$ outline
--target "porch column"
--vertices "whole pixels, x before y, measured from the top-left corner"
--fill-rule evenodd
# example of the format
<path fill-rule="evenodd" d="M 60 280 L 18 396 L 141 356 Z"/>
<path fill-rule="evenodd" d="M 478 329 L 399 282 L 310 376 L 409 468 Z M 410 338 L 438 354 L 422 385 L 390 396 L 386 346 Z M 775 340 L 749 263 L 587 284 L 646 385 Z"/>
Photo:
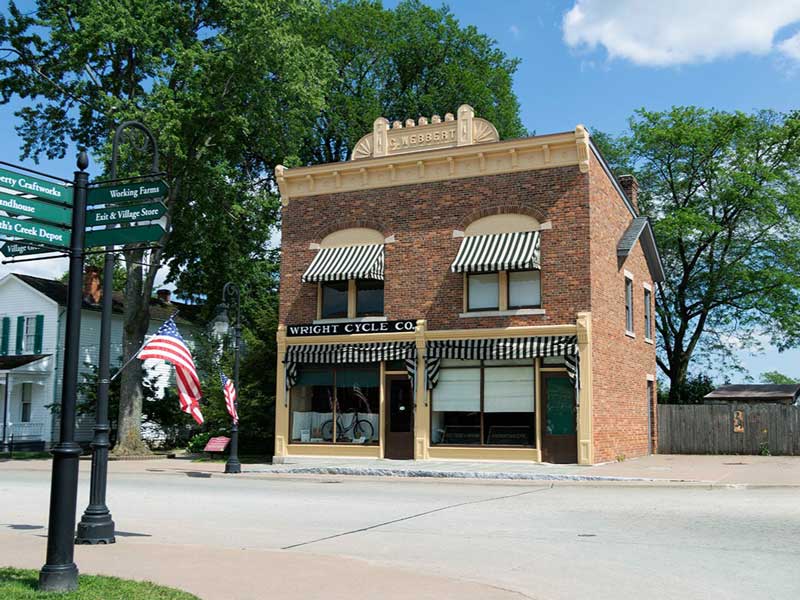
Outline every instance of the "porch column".
<path fill-rule="evenodd" d="M 578 416 L 578 464 L 593 464 L 592 413 L 592 348 L 591 339 L 592 325 L 590 312 L 582 312 L 577 314 L 577 335 L 580 360 L 579 373 L 580 386 Z"/>
<path fill-rule="evenodd" d="M 286 388 L 285 366 L 283 362 L 286 351 L 286 330 L 285 325 L 279 325 L 276 333 L 277 349 L 276 385 L 275 406 L 275 437 L 274 462 L 278 463 L 282 462 L 287 453 L 287 437 L 289 433 L 289 414 L 288 401 L 289 397 Z"/>
<path fill-rule="evenodd" d="M 430 411 L 425 364 L 425 335 L 427 324 L 426 320 L 417 320 L 415 331 L 415 341 L 417 352 L 417 363 L 415 387 L 415 417 L 414 422 L 415 436 L 414 459 L 429 459 L 429 451 Z"/>

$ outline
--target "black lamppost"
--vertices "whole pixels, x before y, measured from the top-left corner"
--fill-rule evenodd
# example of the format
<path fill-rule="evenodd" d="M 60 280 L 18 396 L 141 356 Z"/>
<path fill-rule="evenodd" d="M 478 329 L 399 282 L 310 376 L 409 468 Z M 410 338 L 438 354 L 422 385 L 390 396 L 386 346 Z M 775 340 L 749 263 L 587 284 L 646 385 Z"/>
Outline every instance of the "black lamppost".
<path fill-rule="evenodd" d="M 227 282 L 223 289 L 222 302 L 218 308 L 216 317 L 212 326 L 214 335 L 221 340 L 227 336 L 230 327 L 229 322 L 230 310 L 234 311 L 233 334 L 234 361 L 233 382 L 238 397 L 234 402 L 238 414 L 239 368 L 241 344 L 241 326 L 240 293 L 239 287 L 232 282 Z M 241 466 L 238 455 L 238 423 L 233 421 L 231 427 L 231 436 L 229 456 L 225 466 L 225 473 L 241 473 Z"/>
<path fill-rule="evenodd" d="M 74 172 L 73 203 L 69 264 L 68 300 L 66 314 L 65 341 L 59 442 L 52 450 L 53 457 L 46 562 L 39 574 L 39 587 L 41 591 L 63 592 L 78 589 L 78 569 L 74 561 L 74 539 L 79 467 L 80 447 L 75 441 L 75 416 L 78 372 L 80 353 L 80 327 L 82 303 L 82 285 L 87 194 L 89 176 L 86 171 L 89 161 L 87 153 L 81 150 L 77 162 L 78 171 Z"/>
<path fill-rule="evenodd" d="M 108 409 L 110 381 L 110 356 L 113 284 L 115 257 L 113 246 L 106 246 L 105 251 L 103 282 L 97 397 L 95 421 L 95 432 L 92 444 L 92 460 L 90 482 L 90 498 L 89 503 L 78 525 L 75 542 L 86 544 L 106 544 L 115 543 L 115 525 L 106 502 L 108 456 L 110 444 L 109 435 L 110 431 Z M 133 129 L 140 131 L 146 135 L 145 143 L 137 149 L 144 150 L 148 141 L 152 148 L 152 159 L 151 170 L 153 174 L 159 172 L 159 153 L 155 137 L 147 127 L 138 121 L 125 121 L 116 128 L 113 139 L 110 172 L 111 181 L 116 179 L 120 143 L 126 130 Z"/>

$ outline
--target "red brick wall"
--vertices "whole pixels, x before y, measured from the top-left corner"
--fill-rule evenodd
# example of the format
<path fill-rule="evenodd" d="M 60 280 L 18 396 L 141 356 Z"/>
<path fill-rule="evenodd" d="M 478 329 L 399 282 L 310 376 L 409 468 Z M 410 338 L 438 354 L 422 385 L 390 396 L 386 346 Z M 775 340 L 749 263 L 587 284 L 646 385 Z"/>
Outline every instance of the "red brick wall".
<path fill-rule="evenodd" d="M 387 236 L 394 235 L 397 241 L 386 245 L 385 315 L 390 319 L 427 319 L 429 329 L 443 329 L 574 323 L 577 312 L 589 309 L 589 233 L 588 178 L 575 167 L 559 168 L 454 180 L 446 182 L 403 186 L 292 199 L 283 210 L 280 322 L 291 324 L 313 321 L 316 309 L 316 284 L 301 284 L 301 276 L 318 251 L 309 249 L 309 243 L 318 243 L 325 233 L 352 226 L 373 227 Z M 522 211 L 532 215 L 542 221 L 551 220 L 553 228 L 541 233 L 542 302 L 546 315 L 505 317 L 459 318 L 458 314 L 463 311 L 463 274 L 452 274 L 449 269 L 463 238 L 452 238 L 453 229 L 463 230 L 473 219 L 493 213 Z"/>
<path fill-rule="evenodd" d="M 644 341 L 644 282 L 653 285 L 642 249 L 639 242 L 621 265 L 616 253 L 617 243 L 630 223 L 632 217 L 596 158 L 592 154 L 590 163 L 591 249 L 592 286 L 591 295 L 592 325 L 593 425 L 594 462 L 600 462 L 648 454 L 648 431 L 647 374 L 656 375 L 655 346 Z M 625 330 L 625 270 L 633 274 L 634 338 L 627 336 Z"/>

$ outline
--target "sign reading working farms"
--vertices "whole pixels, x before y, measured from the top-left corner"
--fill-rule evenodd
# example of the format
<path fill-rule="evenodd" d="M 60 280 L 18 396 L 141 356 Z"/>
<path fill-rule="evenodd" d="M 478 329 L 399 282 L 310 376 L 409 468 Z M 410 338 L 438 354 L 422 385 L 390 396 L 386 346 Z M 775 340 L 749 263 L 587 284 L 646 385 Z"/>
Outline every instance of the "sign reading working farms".
<path fill-rule="evenodd" d="M 59 247 L 68 247 L 70 242 L 70 231 L 56 226 L 40 223 L 30 220 L 19 220 L 6 217 L 0 217 L 0 235 L 20 238 Z"/>
<path fill-rule="evenodd" d="M 165 228 L 158 224 L 144 226 L 108 229 L 91 231 L 87 231 L 85 235 L 85 248 L 91 247 L 121 245 L 131 243 L 158 241 L 165 232 Z"/>
<path fill-rule="evenodd" d="M 166 207 L 161 201 L 152 203 L 131 205 L 119 207 L 117 206 L 94 210 L 87 211 L 86 225 L 90 227 L 95 226 L 122 223 L 129 223 L 141 221 L 150 221 L 160 219 L 166 212 Z"/>
<path fill-rule="evenodd" d="M 372 321 L 314 324 L 287 325 L 287 337 L 336 335 L 349 334 L 365 334 L 415 332 L 416 320 L 396 320 L 394 321 Z"/>
<path fill-rule="evenodd" d="M 26 174 L 18 173 L 0 168 L 0 186 L 12 190 L 34 195 L 40 198 L 60 202 L 66 204 L 72 204 L 72 192 L 71 188 Z"/>
<path fill-rule="evenodd" d="M 20 256 L 39 254 L 54 252 L 54 249 L 30 245 L 22 243 L 9 241 L 0 246 L 0 252 L 4 256 L 8 258 Z"/>
<path fill-rule="evenodd" d="M 162 180 L 156 181 L 143 181 L 135 183 L 128 183 L 111 186 L 91 188 L 88 192 L 88 205 L 108 204 L 129 202 L 163 198 L 167 196 L 169 189 L 168 185 Z"/>
<path fill-rule="evenodd" d="M 25 198 L 16 195 L 0 192 L 0 210 L 4 211 L 12 215 L 27 216 L 39 221 L 43 221 L 61 225 L 70 225 L 72 212 L 70 208 L 43 201 L 36 199 Z"/>

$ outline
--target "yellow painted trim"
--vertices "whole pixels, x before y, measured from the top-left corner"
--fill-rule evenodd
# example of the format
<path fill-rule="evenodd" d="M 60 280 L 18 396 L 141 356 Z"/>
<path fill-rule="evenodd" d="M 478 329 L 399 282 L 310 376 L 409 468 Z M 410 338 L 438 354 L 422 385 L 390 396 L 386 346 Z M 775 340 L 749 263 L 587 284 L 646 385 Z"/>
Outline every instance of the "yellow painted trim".
<path fill-rule="evenodd" d="M 322 456 L 380 458 L 380 445 L 371 446 L 340 444 L 289 444 L 287 447 L 287 456 Z"/>
<path fill-rule="evenodd" d="M 385 437 L 386 415 L 386 376 L 385 361 L 380 361 L 379 386 L 379 448 L 380 450 L 379 455 L 380 459 L 385 457 L 385 447 L 384 443 Z"/>
<path fill-rule="evenodd" d="M 504 311 L 508 310 L 508 271 L 500 271 L 498 277 L 498 294 L 499 310 Z"/>
<path fill-rule="evenodd" d="M 352 319 L 356 318 L 356 297 L 357 299 L 356 281 L 351 278 L 348 282 L 348 319 Z"/>
<path fill-rule="evenodd" d="M 322 294 L 322 286 L 321 282 L 317 282 L 317 298 L 316 319 L 322 319 L 322 301 L 323 303 Z"/>
<path fill-rule="evenodd" d="M 286 345 L 321 344 L 361 343 L 368 342 L 405 341 L 411 341 L 415 339 L 415 334 L 412 332 L 403 332 L 397 333 L 393 332 L 391 333 L 369 334 L 362 334 L 319 336 L 308 336 L 286 337 Z"/>
<path fill-rule="evenodd" d="M 286 437 L 289 433 L 289 413 L 288 404 L 286 396 L 285 377 L 285 369 L 282 361 L 286 350 L 286 333 L 285 326 L 279 325 L 276 333 L 277 351 L 276 385 L 275 408 L 275 425 L 276 431 L 274 453 L 275 456 L 280 457 L 287 455 L 287 442 Z"/>
<path fill-rule="evenodd" d="M 427 340 L 466 339 L 489 338 L 536 336 L 565 335 L 575 335 L 577 331 L 576 325 L 538 325 L 534 326 L 518 326 L 501 328 L 434 330 L 427 331 L 425 336 Z"/>
<path fill-rule="evenodd" d="M 535 376 L 535 409 L 536 445 L 541 457 L 542 439 L 542 425 L 541 416 L 542 400 L 541 395 L 542 391 L 541 380 L 541 358 L 537 357 L 534 364 Z"/>
<path fill-rule="evenodd" d="M 593 383 L 592 378 L 592 339 L 592 316 L 590 312 L 582 312 L 577 315 L 576 327 L 577 326 L 578 347 L 580 355 L 580 388 L 578 416 L 578 458 L 579 464 L 593 464 L 594 460 L 593 430 L 592 413 L 593 409 L 592 402 Z"/>
<path fill-rule="evenodd" d="M 466 447 L 457 447 L 431 446 L 429 450 L 429 458 L 434 459 L 484 460 L 515 460 L 537 462 L 541 462 L 540 450 L 532 448 L 494 448 L 486 446 L 479 446 L 474 448 Z"/>
<path fill-rule="evenodd" d="M 588 133 L 579 125 L 574 132 L 569 132 L 460 147 L 426 151 L 289 169 L 281 165 L 276 166 L 275 173 L 284 207 L 292 199 L 322 194 L 390 187 L 530 170 L 536 170 L 578 165 L 583 173 L 588 169 Z"/>
<path fill-rule="evenodd" d="M 415 391 L 414 418 L 414 459 L 425 459 L 429 458 L 428 450 L 429 444 L 430 416 L 430 400 L 425 377 L 425 352 L 427 320 L 418 320 L 415 332 L 415 343 L 417 351 L 417 383 Z"/>

